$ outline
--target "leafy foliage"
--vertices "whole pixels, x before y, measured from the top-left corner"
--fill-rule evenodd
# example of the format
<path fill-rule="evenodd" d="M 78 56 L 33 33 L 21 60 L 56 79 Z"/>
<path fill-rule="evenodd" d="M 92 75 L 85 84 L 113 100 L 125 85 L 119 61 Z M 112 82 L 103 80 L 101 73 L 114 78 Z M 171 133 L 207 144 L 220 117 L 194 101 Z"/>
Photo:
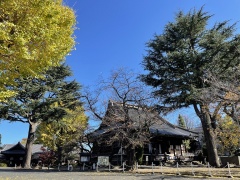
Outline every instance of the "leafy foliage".
<path fill-rule="evenodd" d="M 45 122 L 41 123 L 38 128 L 36 133 L 37 139 L 38 142 L 43 144 L 49 148 L 53 150 L 57 150 L 57 147 L 61 147 L 64 151 L 65 152 L 61 152 L 67 156 L 67 154 L 73 150 L 73 148 L 77 147 L 80 139 L 83 135 L 87 125 L 87 118 L 81 105 L 72 110 L 67 110 L 67 115 L 57 121 L 49 122 L 51 123 Z"/>
<path fill-rule="evenodd" d="M 212 166 L 220 166 L 220 164 L 216 148 L 216 136 L 215 131 L 217 123 L 217 116 L 222 106 L 222 102 L 217 101 L 211 92 L 211 84 L 206 80 L 209 74 L 213 74 L 219 78 L 225 80 L 236 71 L 240 64 L 239 58 L 240 54 L 240 35 L 235 35 L 235 24 L 229 26 L 227 21 L 217 23 L 211 28 L 207 29 L 206 27 L 211 16 L 201 8 L 199 11 L 194 10 L 184 14 L 181 10 L 176 16 L 175 22 L 171 22 L 166 25 L 164 31 L 161 35 L 155 35 L 153 39 L 148 42 L 148 52 L 143 61 L 143 66 L 148 73 L 141 76 L 142 80 L 147 84 L 155 88 L 153 93 L 160 101 L 158 107 L 161 111 L 166 110 L 168 111 L 193 105 L 195 111 L 202 123 L 207 146 L 209 159 Z M 210 105 L 215 104 L 215 106 Z"/>
<path fill-rule="evenodd" d="M 219 141 L 219 145 L 218 148 L 220 153 L 224 154 L 225 153 L 233 154 L 240 146 L 240 125 L 235 122 L 228 116 L 227 116 L 218 121 L 218 125 L 219 124 L 217 131 Z"/>
<path fill-rule="evenodd" d="M 216 24 L 208 30 L 206 28 L 208 21 L 211 16 L 201 9 L 199 11 L 195 11 L 185 14 L 180 11 L 176 16 L 176 21 L 172 23 L 171 22 L 166 25 L 164 31 L 161 35 L 155 35 L 154 39 L 148 42 L 148 55 L 144 57 L 143 65 L 148 74 L 142 76 L 142 80 L 147 84 L 157 89 L 153 93 L 162 100 L 162 104 L 163 104 L 171 109 L 186 107 L 196 102 L 196 97 L 192 95 L 193 89 L 200 89 L 208 86 L 208 84 L 204 82 L 205 72 L 208 71 L 212 72 L 220 77 L 225 78 L 229 75 L 230 72 L 234 73 L 234 68 L 238 68 L 239 62 L 240 35 L 234 35 L 235 25 L 228 26 L 226 21 Z"/>
<path fill-rule="evenodd" d="M 0 167 L 8 167 L 7 163 L 0 163 Z"/>
<path fill-rule="evenodd" d="M 186 129 L 187 128 L 186 123 L 184 117 L 179 114 L 178 119 L 178 126 Z M 183 142 L 182 142 L 185 147 L 187 150 L 190 149 L 190 140 L 183 140 Z"/>
<path fill-rule="evenodd" d="M 178 126 L 184 128 L 186 128 L 186 124 L 184 119 L 179 113 L 178 120 Z"/>
<path fill-rule="evenodd" d="M 74 81 L 69 82 L 65 81 L 65 78 L 71 75 L 70 69 L 63 65 L 59 67 L 54 67 L 47 71 L 44 78 L 34 78 L 30 77 L 26 78 L 19 78 L 16 82 L 16 86 L 8 87 L 10 88 L 18 93 L 16 97 L 8 99 L 8 102 L 3 102 L 1 105 L 1 114 L 3 118 L 12 121 L 20 121 L 26 123 L 35 123 L 45 121 L 51 121 L 56 120 L 66 114 L 66 109 L 68 108 L 72 109 L 76 105 L 81 103 L 76 100 L 80 97 L 80 93 L 78 91 L 80 87 L 79 84 Z M 52 106 L 56 104 L 58 106 Z"/>
<path fill-rule="evenodd" d="M 52 164 L 54 164 L 54 163 L 56 160 L 56 156 L 54 151 L 53 150 L 49 150 L 43 147 L 41 149 L 43 152 L 39 155 L 39 159 L 41 160 L 43 165 L 48 165 L 48 166 Z"/>
<path fill-rule="evenodd" d="M 67 81 L 66 78 L 71 75 L 70 69 L 64 65 L 60 65 L 62 66 L 53 67 L 43 74 L 44 78 L 36 78 L 32 77 L 24 78 L 20 78 L 16 80 L 16 86 L 8 87 L 12 90 L 18 92 L 14 98 L 10 98 L 7 102 L 2 102 L 0 106 L 0 112 L 1 118 L 12 121 L 12 122 L 17 121 L 29 124 L 29 128 L 28 137 L 26 145 L 27 153 L 27 157 L 25 165 L 26 169 L 30 167 L 31 151 L 31 147 L 35 139 L 35 133 L 37 126 L 43 122 L 48 122 L 57 121 L 67 114 L 66 109 L 73 109 L 81 104 L 79 100 L 80 95 L 79 88 L 80 90 L 80 85 L 74 81 Z"/>
<path fill-rule="evenodd" d="M 74 45 L 74 39 L 73 34 L 75 23 L 75 16 L 73 10 L 68 7 L 63 5 L 61 0 L 0 0 L 0 7 L 0 69 L 1 75 L 0 82 L 1 92 L 3 89 L 4 85 L 13 84 L 15 78 L 31 75 L 33 76 L 37 76 L 49 67 L 59 65 L 67 54 L 71 51 Z M 8 97 L 14 95 L 14 93 L 10 91 L 5 91 L 0 93 L 0 98 Z"/>

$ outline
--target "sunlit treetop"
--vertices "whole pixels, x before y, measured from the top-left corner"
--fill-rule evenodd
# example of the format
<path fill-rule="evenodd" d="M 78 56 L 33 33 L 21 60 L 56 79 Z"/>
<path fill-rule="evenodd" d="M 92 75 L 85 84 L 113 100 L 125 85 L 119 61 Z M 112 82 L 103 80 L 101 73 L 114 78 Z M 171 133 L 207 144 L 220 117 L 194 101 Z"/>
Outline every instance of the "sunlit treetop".
<path fill-rule="evenodd" d="M 75 15 L 72 9 L 62 4 L 62 0 L 1 0 L 0 3 L 0 74 L 1 72 L 0 81 L 0 87 L 2 87 L 6 84 L 12 83 L 14 79 L 20 76 L 38 76 L 39 73 L 45 70 L 49 67 L 58 65 L 63 61 L 65 56 L 73 49 L 75 41 L 74 40 L 73 34 L 75 27 Z"/>
<path fill-rule="evenodd" d="M 68 145 L 74 142 L 78 142 L 81 136 L 83 136 L 84 132 L 85 131 L 87 127 L 87 123 L 88 119 L 86 115 L 82 106 L 78 106 L 73 110 L 68 110 L 66 109 L 67 114 L 62 119 L 58 119 L 58 121 L 47 122 L 47 121 L 44 122 L 39 125 L 37 131 L 37 142 L 43 144 L 49 148 L 53 150 L 57 149 L 55 145 L 62 146 Z"/>

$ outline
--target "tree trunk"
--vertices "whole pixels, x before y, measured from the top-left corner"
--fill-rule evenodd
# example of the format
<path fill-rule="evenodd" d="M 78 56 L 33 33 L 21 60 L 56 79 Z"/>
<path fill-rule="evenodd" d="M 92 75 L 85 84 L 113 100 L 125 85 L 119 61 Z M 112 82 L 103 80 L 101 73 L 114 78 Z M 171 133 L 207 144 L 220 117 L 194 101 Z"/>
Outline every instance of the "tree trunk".
<path fill-rule="evenodd" d="M 32 151 L 32 147 L 35 139 L 35 135 L 36 129 L 38 124 L 36 123 L 29 123 L 29 128 L 27 141 L 26 146 L 26 154 L 25 158 L 24 167 L 26 169 L 31 169 L 31 163 Z"/>
<path fill-rule="evenodd" d="M 62 161 L 63 149 L 63 143 L 61 139 L 62 138 L 58 139 L 57 148 L 57 154 L 58 164 L 62 165 Z M 60 131 L 60 135 L 63 135 L 63 128 L 61 128 Z"/>
<path fill-rule="evenodd" d="M 200 108 L 200 114 L 197 113 L 201 121 L 203 130 L 206 143 L 206 145 L 208 156 L 208 160 L 211 166 L 218 167 L 220 167 L 220 162 L 219 157 L 217 152 L 216 135 L 214 131 L 215 129 L 213 128 L 211 119 L 207 106 L 201 105 Z"/>
<path fill-rule="evenodd" d="M 58 160 L 58 164 L 62 165 L 62 151 L 63 149 L 61 145 L 57 145 L 57 154 Z"/>
<path fill-rule="evenodd" d="M 127 150 L 127 157 L 128 161 L 127 165 L 128 165 L 127 169 L 134 169 L 134 166 L 136 162 L 135 149 L 136 148 L 128 147 Z"/>

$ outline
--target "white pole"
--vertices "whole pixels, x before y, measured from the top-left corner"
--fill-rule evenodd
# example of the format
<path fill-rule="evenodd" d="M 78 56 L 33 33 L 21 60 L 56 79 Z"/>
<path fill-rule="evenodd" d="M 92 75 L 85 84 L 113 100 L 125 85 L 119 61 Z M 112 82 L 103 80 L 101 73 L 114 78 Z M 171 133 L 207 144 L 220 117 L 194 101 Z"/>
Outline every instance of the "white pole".
<path fill-rule="evenodd" d="M 122 142 L 121 145 L 121 165 L 123 165 L 123 155 Z"/>
<path fill-rule="evenodd" d="M 179 171 L 179 165 L 177 161 L 177 175 L 181 175 L 181 173 Z"/>
<path fill-rule="evenodd" d="M 58 171 L 60 171 L 60 162 L 58 165 Z"/>
<path fill-rule="evenodd" d="M 136 166 L 137 173 L 139 173 L 138 170 L 138 163 L 137 161 Z"/>
<path fill-rule="evenodd" d="M 96 170 L 98 173 L 98 161 L 96 164 Z"/>
<path fill-rule="evenodd" d="M 191 165 L 192 175 L 195 176 L 195 174 L 193 170 L 193 166 L 191 161 Z"/>
<path fill-rule="evenodd" d="M 228 170 L 228 176 L 229 178 L 233 178 L 233 176 L 231 174 L 229 162 L 227 162 Z"/>
<path fill-rule="evenodd" d="M 125 166 L 124 168 L 125 162 L 123 162 L 123 173 L 125 173 Z"/>
<path fill-rule="evenodd" d="M 153 165 L 154 165 L 152 161 L 152 174 L 154 174 L 154 172 Z"/>
<path fill-rule="evenodd" d="M 162 169 L 162 162 L 160 162 L 160 173 L 163 174 Z"/>
<path fill-rule="evenodd" d="M 210 165 L 208 161 L 208 166 L 209 176 L 212 177 L 212 176 L 210 169 Z"/>

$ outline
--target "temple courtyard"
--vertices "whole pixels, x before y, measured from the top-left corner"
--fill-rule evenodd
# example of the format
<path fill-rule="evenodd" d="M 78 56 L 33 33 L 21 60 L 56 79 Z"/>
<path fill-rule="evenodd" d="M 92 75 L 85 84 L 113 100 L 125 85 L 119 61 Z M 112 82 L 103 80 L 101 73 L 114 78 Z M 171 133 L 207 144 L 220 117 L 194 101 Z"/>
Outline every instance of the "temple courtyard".
<path fill-rule="evenodd" d="M 59 171 L 61 172 L 54 170 L 26 170 L 22 169 L 4 168 L 0 168 L 0 180 L 96 180 L 150 180 L 155 179 L 159 180 L 164 179 L 164 180 L 187 179 L 229 179 L 229 177 L 225 176 L 218 177 L 214 176 L 211 177 L 206 174 L 205 176 L 191 175 L 191 172 L 189 175 L 185 174 L 177 175 L 174 171 L 171 175 L 171 173 L 151 173 L 151 171 L 139 172 L 124 172 L 126 173 L 121 172 L 115 173 L 117 172 L 96 172 L 90 171 L 86 172 L 72 171 Z M 240 177 L 234 177 L 234 179 L 238 179 Z"/>

